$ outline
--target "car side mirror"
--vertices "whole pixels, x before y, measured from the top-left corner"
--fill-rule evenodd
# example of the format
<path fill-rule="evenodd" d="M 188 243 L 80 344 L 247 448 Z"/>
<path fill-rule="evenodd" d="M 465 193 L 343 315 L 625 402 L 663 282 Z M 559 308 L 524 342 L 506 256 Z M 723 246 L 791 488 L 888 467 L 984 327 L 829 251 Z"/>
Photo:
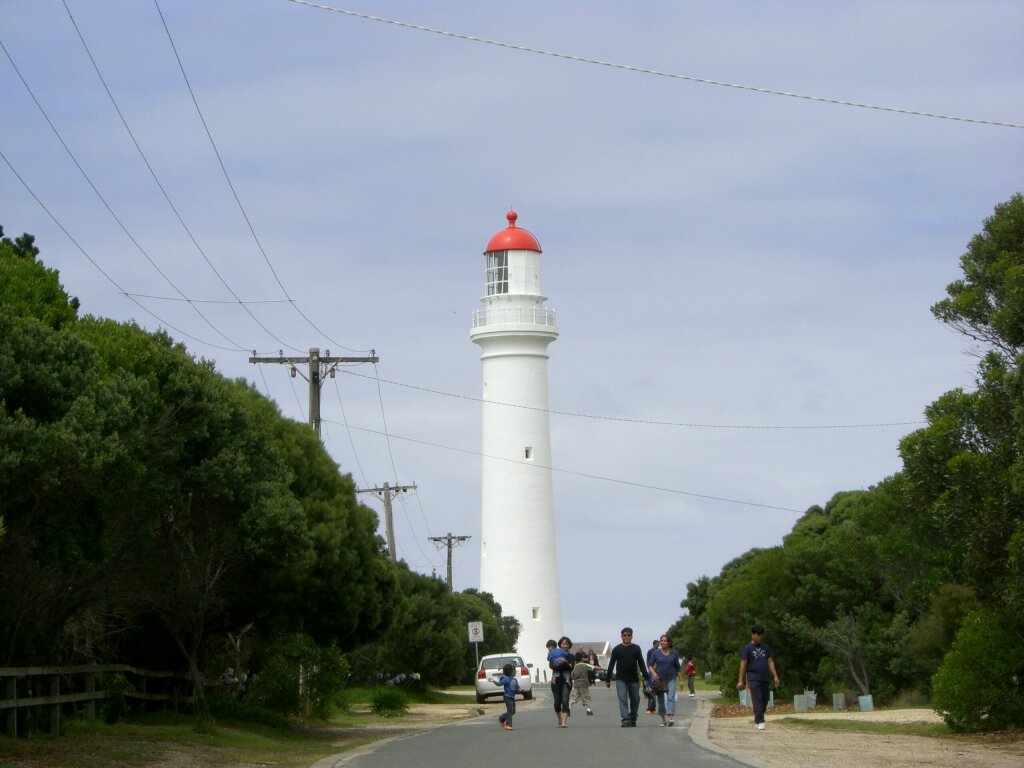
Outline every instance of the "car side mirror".
<path fill-rule="evenodd" d="M 532 663 L 528 663 L 527 666 L 529 668 L 533 668 L 534 666 L 534 664 Z"/>

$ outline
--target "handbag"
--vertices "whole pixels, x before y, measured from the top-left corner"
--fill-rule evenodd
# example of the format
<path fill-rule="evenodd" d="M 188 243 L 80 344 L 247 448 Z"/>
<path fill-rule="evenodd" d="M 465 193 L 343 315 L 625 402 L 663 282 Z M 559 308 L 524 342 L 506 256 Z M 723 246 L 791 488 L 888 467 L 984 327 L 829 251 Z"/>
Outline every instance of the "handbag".
<path fill-rule="evenodd" d="M 650 686 L 653 693 L 657 694 L 666 693 L 667 691 L 667 682 L 661 679 L 657 679 L 652 681 Z"/>

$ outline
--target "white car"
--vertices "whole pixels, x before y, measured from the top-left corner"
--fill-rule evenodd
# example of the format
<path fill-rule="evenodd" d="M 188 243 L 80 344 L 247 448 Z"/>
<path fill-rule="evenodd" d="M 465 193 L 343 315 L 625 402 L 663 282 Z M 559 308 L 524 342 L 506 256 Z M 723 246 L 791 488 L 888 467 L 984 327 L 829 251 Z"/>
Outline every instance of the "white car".
<path fill-rule="evenodd" d="M 512 652 L 488 655 L 481 658 L 475 681 L 476 703 L 484 703 L 487 697 L 504 697 L 504 687 L 495 685 L 495 681 L 503 675 L 503 667 L 507 664 L 511 664 L 515 667 L 520 690 L 525 701 L 533 698 L 532 681 L 530 670 L 522 657 Z"/>

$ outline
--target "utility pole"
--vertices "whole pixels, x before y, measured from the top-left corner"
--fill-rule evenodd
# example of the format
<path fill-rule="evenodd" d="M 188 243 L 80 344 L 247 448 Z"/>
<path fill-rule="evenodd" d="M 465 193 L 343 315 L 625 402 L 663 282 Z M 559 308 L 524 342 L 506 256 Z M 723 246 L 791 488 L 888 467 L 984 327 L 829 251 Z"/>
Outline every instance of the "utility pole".
<path fill-rule="evenodd" d="M 385 513 L 385 527 L 388 550 L 392 562 L 397 562 L 393 525 L 392 500 L 397 494 L 406 492 L 410 490 L 416 490 L 417 486 L 414 484 L 410 486 L 397 486 L 391 487 L 388 482 L 384 482 L 382 487 L 363 489 L 357 489 L 356 493 L 373 493 L 383 501 Z"/>
<path fill-rule="evenodd" d="M 452 549 L 456 546 L 470 539 L 470 536 L 454 536 L 450 532 L 445 536 L 428 537 L 439 549 L 443 543 L 447 548 L 447 586 L 451 592 L 453 585 L 452 570 Z"/>
<path fill-rule="evenodd" d="M 301 375 L 309 383 L 309 421 L 319 440 L 320 434 L 320 400 L 322 381 L 327 377 L 334 378 L 338 363 L 376 363 L 379 359 L 371 349 L 371 357 L 330 357 L 330 350 L 326 350 L 326 355 L 321 356 L 319 348 L 309 348 L 308 357 L 285 357 L 282 352 L 278 357 L 259 357 L 254 350 L 253 356 L 249 358 L 249 363 L 275 363 L 289 365 L 292 378 Z M 308 375 L 295 366 L 308 363 Z"/>

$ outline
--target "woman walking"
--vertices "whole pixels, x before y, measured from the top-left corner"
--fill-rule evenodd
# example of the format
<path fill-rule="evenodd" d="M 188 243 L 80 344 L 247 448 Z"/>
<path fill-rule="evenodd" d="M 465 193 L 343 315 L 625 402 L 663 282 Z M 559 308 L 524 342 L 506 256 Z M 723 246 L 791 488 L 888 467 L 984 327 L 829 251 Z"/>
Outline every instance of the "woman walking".
<path fill-rule="evenodd" d="M 554 710 L 556 714 L 556 727 L 562 728 L 567 727 L 567 721 L 570 714 L 570 693 L 572 686 L 572 671 L 575 664 L 575 658 L 570 651 L 573 642 L 567 637 L 563 636 L 558 642 L 556 648 L 550 650 L 548 656 L 549 665 L 552 671 L 552 685 L 554 704 Z"/>
<path fill-rule="evenodd" d="M 679 655 L 672 647 L 671 641 L 666 633 L 660 636 L 659 648 L 653 651 L 649 658 L 649 666 L 652 676 L 652 688 L 656 691 L 657 699 L 657 712 L 661 719 L 661 726 L 674 726 L 674 717 L 676 706 L 677 682 L 682 667 Z"/>

